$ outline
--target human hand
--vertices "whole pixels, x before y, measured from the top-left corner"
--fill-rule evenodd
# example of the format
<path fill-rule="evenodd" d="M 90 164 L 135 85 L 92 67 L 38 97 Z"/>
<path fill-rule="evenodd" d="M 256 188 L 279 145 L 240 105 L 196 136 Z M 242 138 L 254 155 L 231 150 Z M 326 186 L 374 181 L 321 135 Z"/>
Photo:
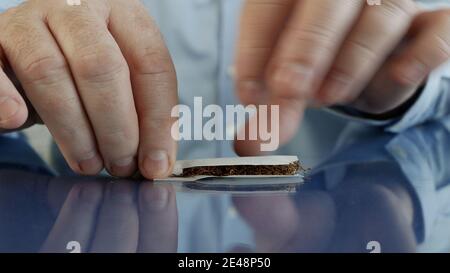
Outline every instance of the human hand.
<path fill-rule="evenodd" d="M 286 143 L 296 134 L 304 112 L 308 106 L 322 106 L 345 105 L 370 114 L 383 114 L 396 110 L 412 98 L 432 70 L 449 60 L 450 50 L 450 10 L 441 10 L 433 12 L 421 12 L 412 0 L 384 0 L 380 6 L 366 6 L 366 1 L 356 0 L 329 0 L 317 1 L 275 0 L 261 1 L 247 0 L 243 9 L 236 61 L 236 83 L 238 96 L 244 104 L 263 104 L 280 105 L 280 144 Z M 236 151 L 242 155 L 258 154 L 260 145 L 249 141 L 236 141 Z"/>
<path fill-rule="evenodd" d="M 28 100 L 49 129 L 70 167 L 80 174 L 95 175 L 105 167 L 114 176 L 130 176 L 138 169 L 147 178 L 160 178 L 170 175 L 176 156 L 176 144 L 169 133 L 173 122 L 170 112 L 177 103 L 176 75 L 171 58 L 157 27 L 139 0 L 103 0 L 83 1 L 81 6 L 71 6 L 60 0 L 32 0 L 0 14 L 0 64 L 3 68 L 0 72 L 0 130 L 20 129 L 30 117 L 27 126 L 36 121 L 26 105 Z M 24 91 L 21 95 L 13 83 L 16 77 Z M 11 71 L 13 75 L 7 76 L 5 71 Z"/>

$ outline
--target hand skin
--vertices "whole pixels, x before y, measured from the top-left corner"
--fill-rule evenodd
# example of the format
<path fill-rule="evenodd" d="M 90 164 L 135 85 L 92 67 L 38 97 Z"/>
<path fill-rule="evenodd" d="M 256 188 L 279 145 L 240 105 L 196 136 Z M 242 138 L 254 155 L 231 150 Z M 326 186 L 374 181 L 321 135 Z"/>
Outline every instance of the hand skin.
<path fill-rule="evenodd" d="M 0 14 L 0 90 L 0 131 L 20 129 L 38 120 L 31 110 L 35 111 L 49 129 L 70 167 L 79 174 L 95 175 L 105 167 L 113 175 L 122 177 L 131 175 L 139 169 L 147 179 L 168 177 L 176 159 L 176 144 L 169 133 L 173 122 L 170 114 L 173 106 L 177 104 L 177 93 L 176 74 L 171 58 L 158 29 L 139 0 L 100 0 L 82 1 L 82 6 L 70 6 L 59 0 L 31 0 Z M 16 78 L 24 90 L 21 94 L 13 83 Z M 26 101 L 31 107 L 27 108 Z"/>
<path fill-rule="evenodd" d="M 450 10 L 442 10 L 431 12 L 422 12 L 412 0 L 386 0 L 379 6 L 370 6 L 359 0 L 299 0 L 247 0 L 244 4 L 237 47 L 236 66 L 236 83 L 237 95 L 244 104 L 263 104 L 280 105 L 280 143 L 285 144 L 295 135 L 306 108 L 339 105 L 349 106 L 366 113 L 379 115 L 397 110 L 412 98 L 431 72 L 450 58 Z M 235 149 L 241 155 L 251 155 L 260 154 L 260 141 L 235 141 Z"/>

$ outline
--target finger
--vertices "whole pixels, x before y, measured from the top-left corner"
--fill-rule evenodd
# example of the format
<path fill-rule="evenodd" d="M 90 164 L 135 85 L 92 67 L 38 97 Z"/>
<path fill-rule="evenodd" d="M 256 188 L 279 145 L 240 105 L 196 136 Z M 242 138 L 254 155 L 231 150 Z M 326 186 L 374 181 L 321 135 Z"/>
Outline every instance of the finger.
<path fill-rule="evenodd" d="M 85 183 L 80 183 L 73 186 L 61 210 L 51 231 L 41 249 L 42 252 L 69 252 L 66 248 L 67 244 L 72 241 L 76 241 L 80 244 L 82 253 L 88 250 L 91 238 L 95 230 L 95 226 L 97 215 L 102 199 L 102 185 L 97 182 L 90 181 Z"/>
<path fill-rule="evenodd" d="M 28 116 L 28 111 L 25 103 L 23 99 L 13 84 L 6 75 L 4 71 L 4 57 L 1 46 L 0 48 L 0 129 L 16 129 L 20 127 L 25 123 Z"/>
<path fill-rule="evenodd" d="M 171 185 L 164 185 L 147 182 L 142 184 L 141 185 L 139 191 L 139 216 L 140 222 L 139 229 L 140 233 L 139 238 L 139 252 L 149 253 L 152 252 L 177 252 L 178 234 L 178 219 L 176 202 L 174 190 Z"/>
<path fill-rule="evenodd" d="M 135 108 L 130 80 L 129 69 L 119 47 L 110 33 L 106 22 L 109 16 L 106 5 L 101 4 L 90 6 L 85 2 L 80 6 L 71 7 L 61 2 L 62 7 L 57 8 L 48 18 L 48 23 L 51 30 L 63 51 L 67 59 L 84 105 L 95 134 L 99 148 L 105 162 L 105 166 L 110 173 L 117 176 L 128 176 L 136 171 L 136 157 L 139 138 L 137 115 Z"/>
<path fill-rule="evenodd" d="M 240 33 L 237 44 L 236 63 L 236 72 L 235 79 L 237 95 L 241 102 L 246 105 L 267 103 L 267 89 L 264 81 L 265 77 L 266 68 L 272 54 L 280 33 L 286 21 L 290 14 L 295 1 L 291 0 L 257 1 L 259 0 L 246 0 L 241 14 Z"/>
<path fill-rule="evenodd" d="M 258 10 L 249 4 L 248 18 L 257 17 L 254 22 L 245 19 L 243 21 L 247 26 L 241 36 L 247 35 L 251 38 L 241 38 L 240 47 L 242 52 L 238 55 L 242 60 L 238 64 L 238 77 L 244 75 L 248 77 L 264 75 L 268 85 L 264 87 L 270 92 L 266 100 L 271 106 L 276 105 L 280 106 L 279 135 L 279 144 L 285 144 L 295 135 L 302 119 L 307 100 L 315 90 L 318 82 L 323 78 L 336 54 L 345 35 L 356 18 L 362 5 L 361 1 L 348 0 L 339 2 L 330 0 L 324 1 L 306 1 L 288 2 L 281 6 L 278 14 L 273 11 L 275 19 L 270 18 L 264 21 L 271 23 L 275 21 L 273 28 L 263 24 L 263 18 L 256 14 L 252 14 L 251 8 Z M 235 151 L 241 155 L 256 155 L 261 154 L 261 138 L 256 141 L 235 141 Z M 264 48 L 266 55 L 254 57 L 248 50 L 256 48 Z M 253 97 L 259 99 L 250 99 L 244 102 L 261 102 L 261 96 L 255 96 L 253 91 L 239 91 L 239 93 L 249 93 L 248 97 Z M 268 65 L 261 74 L 261 66 L 268 60 L 260 61 L 271 55 Z M 265 27 L 258 30 L 257 34 L 249 34 L 255 25 Z M 272 10 L 266 9 L 260 14 L 269 16 Z M 288 21 L 284 22 L 280 18 L 289 16 L 291 9 L 293 11 Z M 277 6 L 276 1 L 268 1 L 269 4 Z M 280 36 L 273 50 L 274 41 Z M 271 30 L 273 33 L 265 33 L 265 29 Z M 283 30 L 280 34 L 280 24 Z M 251 127 L 251 121 L 246 126 Z M 256 118 L 253 123 L 259 122 Z M 256 85 L 252 84 L 254 90 Z M 251 56 L 246 58 L 245 55 Z"/>
<path fill-rule="evenodd" d="M 360 94 L 363 89 L 367 85 L 384 62 L 395 49 L 407 32 L 416 8 L 414 2 L 407 0 L 393 0 L 389 1 L 384 1 L 382 5 L 373 7 L 368 5 L 364 10 L 358 22 L 345 41 L 318 94 L 318 101 L 328 105 L 349 103 L 355 100 Z"/>
<path fill-rule="evenodd" d="M 102 204 L 99 213 L 95 234 L 92 241 L 91 252 L 110 253 L 133 253 L 137 250 L 139 230 L 139 221 L 136 200 L 136 186 L 133 182 L 119 181 L 109 183 L 106 187 Z"/>
<path fill-rule="evenodd" d="M 391 75 L 399 84 L 412 87 L 419 86 L 432 71 L 450 59 L 450 36 L 448 32 L 450 25 L 450 10 L 439 10 L 441 11 L 423 13 L 417 16 L 413 25 L 413 31 L 416 35 L 412 37 L 410 41 L 399 55 L 392 61 L 391 68 Z"/>
<path fill-rule="evenodd" d="M 111 14 L 110 29 L 122 50 L 130 68 L 132 85 L 138 114 L 140 135 L 139 158 L 139 165 L 142 174 L 149 179 L 166 177 L 171 174 L 176 157 L 176 144 L 174 139 L 171 135 L 171 127 L 175 121 L 171 116 L 172 109 L 177 103 L 177 81 L 174 67 L 170 56 L 156 25 L 149 16 L 147 11 L 139 1 L 126 1 L 115 4 Z"/>
<path fill-rule="evenodd" d="M 250 104 L 259 105 L 272 103 L 278 106 L 278 102 L 272 100 L 265 82 L 265 77 L 267 66 L 271 57 L 280 34 L 287 20 L 296 1 L 288 0 L 281 1 L 246 1 L 241 15 L 240 32 L 237 48 L 236 63 L 236 86 L 237 94 L 241 102 L 246 105 Z M 269 128 L 275 128 L 275 126 L 282 128 L 282 136 L 277 132 L 274 134 L 277 139 L 282 138 L 283 141 L 290 138 L 300 122 L 303 111 L 301 106 L 291 102 L 285 102 L 281 107 L 280 119 L 271 124 L 272 116 L 264 115 L 260 112 L 249 120 L 243 128 L 238 128 L 237 135 L 234 144 L 235 151 L 242 156 L 261 155 L 268 151 L 262 151 L 261 146 L 265 141 L 260 138 L 256 139 L 239 139 L 237 136 L 241 135 L 249 134 L 251 128 L 257 128 L 260 121 L 265 121 Z M 291 113 L 289 109 L 296 109 Z"/>
<path fill-rule="evenodd" d="M 270 90 L 278 96 L 283 98 L 310 99 L 316 91 L 329 69 L 346 35 L 357 18 L 365 1 L 355 0 L 345 0 L 341 1 L 327 0 L 320 1 L 298 1 L 291 17 L 285 27 L 275 50 L 274 56 L 270 62 L 267 77 Z"/>
<path fill-rule="evenodd" d="M 408 37 L 397 49 L 396 53 L 387 60 L 383 65 L 369 85 L 352 105 L 354 107 L 359 110 L 375 114 L 382 114 L 397 109 L 403 105 L 417 94 L 417 90 L 431 71 L 435 69 L 444 62 L 448 61 L 450 52 L 447 32 L 444 30 L 448 28 L 448 10 L 441 10 L 443 11 L 421 13 L 414 19 L 409 30 Z"/>
<path fill-rule="evenodd" d="M 256 156 L 268 154 L 278 149 L 280 145 L 288 143 L 296 134 L 303 118 L 307 105 L 305 100 L 285 99 L 277 97 L 270 98 L 270 105 L 265 108 L 269 111 L 261 111 L 260 106 L 257 115 L 250 118 L 242 128 L 238 128 L 234 143 L 234 148 L 237 154 L 241 156 Z M 252 130 L 258 131 L 256 140 L 250 137 Z M 267 132 L 262 135 L 262 128 L 267 128 Z"/>
<path fill-rule="evenodd" d="M 350 106 L 365 113 L 368 113 L 376 115 L 389 115 L 391 111 L 395 111 L 409 100 L 418 90 L 419 86 L 402 84 L 392 76 L 391 70 L 392 64 L 392 58 L 389 58 L 382 66 L 370 82 L 364 89 L 362 93 L 353 101 L 347 104 Z"/>
<path fill-rule="evenodd" d="M 97 174 L 102 168 L 102 161 L 97 151 L 95 138 L 83 108 L 64 57 L 46 26 L 42 21 L 42 14 L 31 13 L 30 17 L 17 16 L 17 21 L 10 22 L 4 31 L 5 36 L 1 35 L 5 52 L 15 73 L 20 81 L 28 98 L 48 127 L 73 171 L 85 174 Z"/>

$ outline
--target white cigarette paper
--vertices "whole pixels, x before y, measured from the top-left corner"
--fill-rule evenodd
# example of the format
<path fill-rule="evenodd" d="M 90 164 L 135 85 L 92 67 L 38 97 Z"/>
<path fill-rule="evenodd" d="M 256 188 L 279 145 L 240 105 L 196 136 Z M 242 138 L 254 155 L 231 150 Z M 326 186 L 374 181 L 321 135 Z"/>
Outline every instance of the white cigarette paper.
<path fill-rule="evenodd" d="M 183 174 L 183 170 L 188 168 L 203 167 L 226 166 L 242 166 L 246 165 L 251 166 L 273 166 L 288 165 L 299 161 L 298 156 L 262 156 L 260 157 L 245 157 L 223 158 L 200 159 L 192 160 L 180 160 L 175 163 L 174 170 L 171 177 L 164 179 L 159 179 L 155 181 L 159 181 L 191 182 L 207 178 L 212 178 L 218 176 L 203 176 L 179 177 Z M 221 179 L 232 178 L 275 178 L 298 177 L 303 177 L 300 173 L 299 175 L 238 175 L 220 176 Z"/>

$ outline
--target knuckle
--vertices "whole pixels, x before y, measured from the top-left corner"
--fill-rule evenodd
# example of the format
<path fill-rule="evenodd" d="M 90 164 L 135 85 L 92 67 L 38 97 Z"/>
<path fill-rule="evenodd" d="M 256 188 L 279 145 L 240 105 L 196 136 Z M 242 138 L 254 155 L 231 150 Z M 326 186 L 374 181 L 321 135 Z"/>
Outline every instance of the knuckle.
<path fill-rule="evenodd" d="M 173 73 L 174 70 L 172 61 L 169 54 L 164 50 L 166 49 L 160 50 L 150 47 L 135 50 L 132 54 L 130 63 L 131 69 L 139 74 L 148 74 L 152 75 L 159 74 L 164 74 Z"/>
<path fill-rule="evenodd" d="M 333 40 L 334 33 L 332 29 L 328 27 L 317 24 L 308 24 L 310 25 L 294 26 L 287 26 L 286 31 L 287 35 L 293 40 L 289 44 L 291 46 L 295 45 L 302 44 L 304 50 L 302 54 L 306 59 L 311 58 L 328 56 L 334 54 L 335 43 Z"/>
<path fill-rule="evenodd" d="M 385 1 L 382 6 L 385 13 L 389 15 L 393 15 L 397 16 L 402 15 L 409 17 L 413 16 L 416 11 L 417 11 L 417 7 L 414 1 L 408 0 L 391 0 L 389 1 Z"/>
<path fill-rule="evenodd" d="M 347 67 L 333 67 L 330 73 L 330 78 L 334 81 L 336 81 L 346 86 L 350 85 L 354 80 L 356 76 L 354 71 Z"/>
<path fill-rule="evenodd" d="M 34 58 L 28 58 L 31 60 L 26 60 L 19 64 L 20 68 L 19 68 L 23 73 L 26 83 L 51 85 L 60 81 L 63 79 L 68 77 L 68 65 L 63 57 L 58 57 L 54 55 L 44 55 L 37 53 L 32 52 L 28 54 Z M 35 56 L 41 56 L 42 57 L 34 57 Z"/>
<path fill-rule="evenodd" d="M 157 117 L 153 116 L 147 118 L 147 121 L 145 122 L 145 126 L 143 129 L 149 132 L 153 132 L 157 131 L 159 132 L 167 130 L 174 124 L 174 120 L 170 117 L 170 115 L 162 117 Z"/>
<path fill-rule="evenodd" d="M 350 51 L 353 56 L 356 56 L 362 60 L 367 61 L 373 61 L 379 59 L 379 54 L 377 48 L 376 49 L 374 45 L 369 44 L 365 41 L 360 39 L 350 39 L 346 41 L 344 47 L 349 48 L 349 53 Z"/>
<path fill-rule="evenodd" d="M 44 113 L 49 116 L 54 115 L 61 115 L 65 116 L 69 113 L 75 112 L 79 104 L 79 99 L 76 94 L 70 97 L 66 98 L 58 94 L 53 94 L 49 96 L 42 96 L 39 102 Z M 66 132 L 66 136 L 73 138 L 77 134 L 73 134 L 78 130 L 72 127 L 74 123 L 71 123 L 64 126 L 61 126 L 61 128 L 66 128 L 59 131 L 62 133 Z"/>
<path fill-rule="evenodd" d="M 450 57 L 450 37 L 446 37 L 444 36 L 440 33 L 435 33 L 434 36 L 437 51 L 437 55 L 439 59 L 444 61 L 449 59 Z"/>
<path fill-rule="evenodd" d="M 359 96 L 359 92 L 355 91 L 354 85 L 358 78 L 357 71 L 353 70 L 349 67 L 334 67 L 330 73 L 328 77 L 328 83 L 333 83 L 333 86 L 339 87 L 339 89 L 334 88 L 330 89 L 327 89 L 325 96 L 325 102 L 328 104 L 347 104 L 353 102 Z"/>
<path fill-rule="evenodd" d="M 73 69 L 75 74 L 84 80 L 100 83 L 113 81 L 120 75 L 128 73 L 128 66 L 122 55 L 115 50 L 111 49 L 98 49 L 98 50 L 79 53 L 74 59 Z"/>
<path fill-rule="evenodd" d="M 110 147 L 115 147 L 114 153 L 118 158 L 122 158 L 126 155 L 131 156 L 135 154 L 137 150 L 137 146 L 139 141 L 137 133 L 133 130 L 129 128 L 121 128 L 121 129 L 106 131 L 108 132 L 100 132 L 98 137 L 99 141 L 99 145 L 109 152 L 113 152 Z M 111 153 L 111 158 L 114 157 Z M 126 145 L 123 144 L 126 143 Z"/>
<path fill-rule="evenodd" d="M 450 34 L 448 33 L 448 29 L 450 29 L 450 14 L 449 12 L 442 17 L 442 23 L 444 31 L 440 31 L 436 33 L 434 33 L 438 43 L 438 47 L 444 54 L 444 55 L 447 59 L 450 58 Z"/>
<path fill-rule="evenodd" d="M 407 57 L 398 63 L 394 63 L 392 67 L 389 72 L 389 78 L 392 82 L 401 87 L 405 88 L 413 86 L 420 84 L 423 79 L 415 74 L 411 75 L 411 68 L 418 72 L 422 75 L 428 74 L 432 70 L 431 65 L 428 61 L 422 58 L 422 56 L 411 56 Z"/>

